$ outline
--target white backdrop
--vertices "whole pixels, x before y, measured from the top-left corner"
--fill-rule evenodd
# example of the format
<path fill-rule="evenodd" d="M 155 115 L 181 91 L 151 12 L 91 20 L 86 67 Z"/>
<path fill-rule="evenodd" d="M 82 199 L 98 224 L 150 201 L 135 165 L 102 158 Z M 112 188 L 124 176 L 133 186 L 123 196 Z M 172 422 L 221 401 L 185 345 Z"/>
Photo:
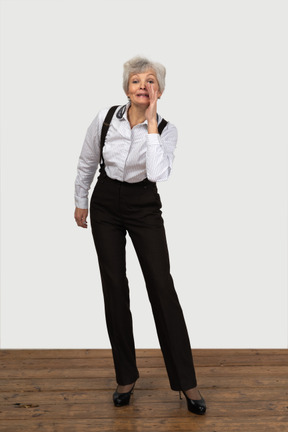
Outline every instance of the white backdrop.
<path fill-rule="evenodd" d="M 106 331 L 101 286 L 91 231 L 78 228 L 74 221 L 74 184 L 77 162 L 87 128 L 99 110 L 112 105 L 126 103 L 126 97 L 122 89 L 122 64 L 138 53 L 163 63 L 167 69 L 166 89 L 157 111 L 178 127 L 179 139 L 173 171 L 169 181 L 159 185 L 170 252 L 172 273 L 188 326 L 192 348 L 287 348 L 288 301 L 287 296 L 287 1 L 223 0 L 198 1 L 78 0 L 2 0 L 1 5 L 1 188 L 1 348 L 110 348 Z M 127 255 L 136 348 L 155 348 L 159 346 L 144 283 L 134 251 L 129 241 Z"/>

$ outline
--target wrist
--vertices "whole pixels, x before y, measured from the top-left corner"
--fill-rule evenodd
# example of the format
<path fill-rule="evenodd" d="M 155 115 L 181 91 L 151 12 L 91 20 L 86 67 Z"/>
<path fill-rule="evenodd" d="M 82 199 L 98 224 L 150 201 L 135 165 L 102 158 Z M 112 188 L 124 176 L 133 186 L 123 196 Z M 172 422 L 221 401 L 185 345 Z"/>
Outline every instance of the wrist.
<path fill-rule="evenodd" d="M 158 124 L 156 119 L 152 119 L 154 120 L 148 120 L 148 133 L 158 133 Z"/>

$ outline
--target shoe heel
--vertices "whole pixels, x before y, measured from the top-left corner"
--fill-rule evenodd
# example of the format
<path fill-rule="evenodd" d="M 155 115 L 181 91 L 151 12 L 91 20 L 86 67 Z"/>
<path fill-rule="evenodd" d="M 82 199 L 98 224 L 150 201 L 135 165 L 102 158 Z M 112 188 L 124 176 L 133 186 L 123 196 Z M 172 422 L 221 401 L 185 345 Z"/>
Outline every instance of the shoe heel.
<path fill-rule="evenodd" d="M 191 412 L 195 414 L 201 415 L 205 414 L 206 410 L 206 404 L 204 399 L 200 393 L 201 399 L 199 400 L 193 400 L 189 398 L 183 390 L 182 391 L 186 399 L 187 405 L 187 409 Z M 181 397 L 181 393 L 179 390 L 180 399 L 182 399 Z"/>

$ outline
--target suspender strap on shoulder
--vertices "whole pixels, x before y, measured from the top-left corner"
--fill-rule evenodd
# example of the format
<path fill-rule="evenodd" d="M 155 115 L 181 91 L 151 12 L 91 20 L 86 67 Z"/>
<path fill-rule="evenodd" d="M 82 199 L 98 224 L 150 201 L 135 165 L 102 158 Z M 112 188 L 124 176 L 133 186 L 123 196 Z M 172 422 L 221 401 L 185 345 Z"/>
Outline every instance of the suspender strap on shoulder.
<path fill-rule="evenodd" d="M 104 162 L 103 159 L 103 148 L 105 143 L 105 139 L 110 125 L 110 123 L 116 110 L 119 106 L 120 105 L 115 105 L 110 108 L 105 118 L 102 126 L 100 142 L 100 161 Z"/>
<path fill-rule="evenodd" d="M 163 118 L 158 127 L 158 132 L 160 136 L 163 130 L 167 124 L 168 122 Z"/>

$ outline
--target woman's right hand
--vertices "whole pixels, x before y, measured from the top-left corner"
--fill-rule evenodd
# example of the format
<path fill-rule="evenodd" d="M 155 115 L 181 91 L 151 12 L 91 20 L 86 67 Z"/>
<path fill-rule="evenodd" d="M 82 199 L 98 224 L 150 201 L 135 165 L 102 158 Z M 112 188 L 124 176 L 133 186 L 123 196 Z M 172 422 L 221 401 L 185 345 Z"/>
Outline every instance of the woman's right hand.
<path fill-rule="evenodd" d="M 75 210 L 74 217 L 77 224 L 79 226 L 83 228 L 87 228 L 87 221 L 88 213 L 88 209 L 84 209 L 78 208 L 76 206 Z"/>

